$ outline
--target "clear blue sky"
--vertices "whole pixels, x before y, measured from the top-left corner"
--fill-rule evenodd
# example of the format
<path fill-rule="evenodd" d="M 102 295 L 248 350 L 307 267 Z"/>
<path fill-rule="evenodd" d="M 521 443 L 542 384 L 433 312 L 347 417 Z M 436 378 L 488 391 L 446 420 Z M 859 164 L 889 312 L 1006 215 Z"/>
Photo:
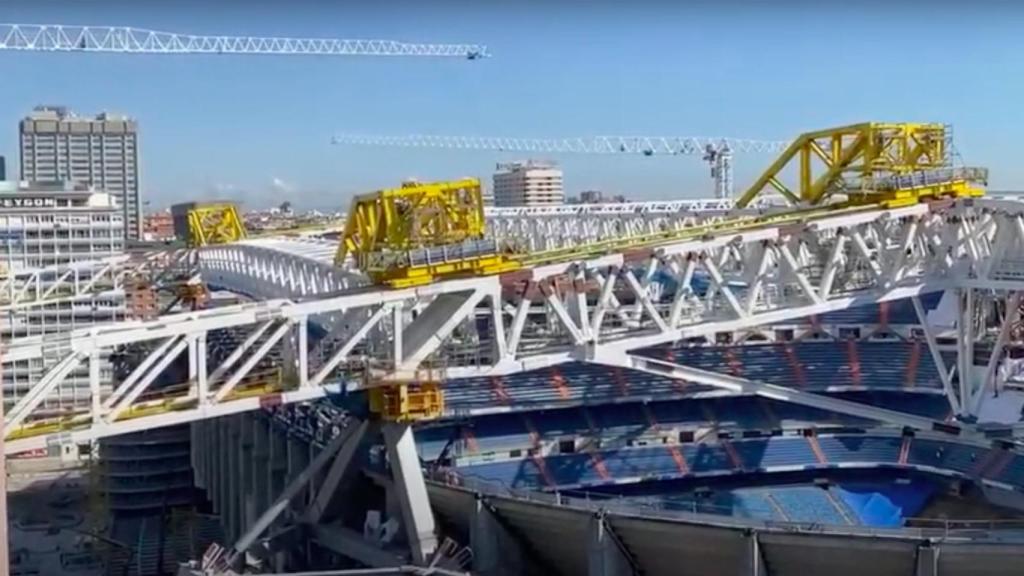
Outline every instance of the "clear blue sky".
<path fill-rule="evenodd" d="M 108 109 L 140 120 L 144 194 L 154 207 L 185 199 L 232 194 L 253 207 L 289 198 L 299 206 L 344 207 L 351 193 L 394 185 L 402 178 L 440 179 L 471 175 L 487 178 L 496 161 L 518 159 L 501 153 L 335 147 L 328 144 L 334 131 L 394 134 L 421 133 L 547 137 L 602 134 L 714 135 L 774 139 L 789 138 L 804 130 L 866 120 L 949 122 L 955 125 L 957 144 L 966 162 L 992 169 L 992 188 L 1023 188 L 1024 92 L 1024 8 L 1009 2 L 933 2 L 925 9 L 909 2 L 851 1 L 827 8 L 827 2 L 511 1 L 393 2 L 261 1 L 206 2 L 4 0 L 1 19 L 12 22 L 125 25 L 194 33 L 388 38 L 411 41 L 485 42 L 495 57 L 475 62 L 456 60 L 1 53 L 0 150 L 17 167 L 17 120 L 38 103 L 65 104 L 84 114 Z M 568 191 L 597 188 L 639 199 L 708 196 L 707 168 L 695 158 L 562 157 Z M 747 184 L 771 159 L 753 154 L 737 158 L 737 186 Z"/>

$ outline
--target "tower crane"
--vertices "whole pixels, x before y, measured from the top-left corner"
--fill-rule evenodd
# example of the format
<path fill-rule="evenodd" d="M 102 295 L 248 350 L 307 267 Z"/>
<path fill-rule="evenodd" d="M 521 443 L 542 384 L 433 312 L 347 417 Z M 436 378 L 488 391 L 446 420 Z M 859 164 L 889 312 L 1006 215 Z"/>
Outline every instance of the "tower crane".
<path fill-rule="evenodd" d="M 411 43 L 392 40 L 239 36 L 186 34 L 129 27 L 64 25 L 56 24 L 22 24 L 0 23 L 0 50 L 60 52 L 91 52 L 153 54 L 237 54 L 355 56 L 402 56 L 459 57 L 474 60 L 488 56 L 485 46 L 476 44 Z"/>
<path fill-rule="evenodd" d="M 712 137 L 626 136 L 601 136 L 540 139 L 534 138 L 415 135 L 386 136 L 342 133 L 332 137 L 332 144 L 339 145 L 442 148 L 446 149 L 565 154 L 630 154 L 647 156 L 664 155 L 699 155 L 710 165 L 716 198 L 727 199 L 733 196 L 732 162 L 734 153 L 777 153 L 785 150 L 790 143 L 786 141 L 774 141 Z"/>

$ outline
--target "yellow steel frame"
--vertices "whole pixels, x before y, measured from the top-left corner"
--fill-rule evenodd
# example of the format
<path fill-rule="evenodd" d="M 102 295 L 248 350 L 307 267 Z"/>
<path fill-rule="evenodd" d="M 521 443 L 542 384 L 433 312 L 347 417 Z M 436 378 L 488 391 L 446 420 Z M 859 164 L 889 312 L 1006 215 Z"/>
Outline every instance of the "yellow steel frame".
<path fill-rule="evenodd" d="M 900 123 L 862 123 L 803 134 L 795 140 L 784 152 L 740 198 L 737 203 L 741 207 L 746 206 L 767 189 L 771 189 L 785 197 L 793 205 L 818 205 L 842 184 L 852 191 L 872 189 L 874 182 L 884 177 L 940 168 L 947 166 L 945 126 L 938 124 Z M 781 173 L 795 163 L 798 174 L 798 187 L 794 191 L 781 182 Z"/>
<path fill-rule="evenodd" d="M 517 264 L 507 262 L 500 254 L 480 254 L 469 257 L 459 257 L 418 265 L 409 262 L 408 251 L 426 248 L 454 247 L 465 241 L 483 239 L 485 231 L 482 194 L 479 180 L 471 178 L 448 182 L 415 183 L 354 197 L 335 259 L 340 266 L 350 254 L 354 257 L 358 267 L 376 283 L 399 287 L 426 284 L 440 277 L 462 274 L 491 274 L 517 268 Z"/>
<path fill-rule="evenodd" d="M 444 400 L 443 393 L 439 384 L 435 382 L 423 382 L 421 383 L 404 383 L 388 384 L 370 388 L 369 393 L 369 405 L 370 411 L 386 421 L 395 422 L 411 422 L 438 418 L 442 416 L 444 408 Z"/>
<path fill-rule="evenodd" d="M 358 255 L 384 250 L 396 251 L 455 243 L 472 238 L 482 238 L 484 233 L 483 201 L 479 179 L 465 179 L 457 181 L 406 185 L 396 189 L 387 189 L 353 198 L 337 258 L 340 262 L 350 253 Z"/>
<path fill-rule="evenodd" d="M 187 215 L 189 231 L 188 245 L 193 248 L 216 244 L 228 243 L 245 239 L 247 234 L 244 224 L 234 203 L 224 203 L 199 204 L 189 210 Z"/>

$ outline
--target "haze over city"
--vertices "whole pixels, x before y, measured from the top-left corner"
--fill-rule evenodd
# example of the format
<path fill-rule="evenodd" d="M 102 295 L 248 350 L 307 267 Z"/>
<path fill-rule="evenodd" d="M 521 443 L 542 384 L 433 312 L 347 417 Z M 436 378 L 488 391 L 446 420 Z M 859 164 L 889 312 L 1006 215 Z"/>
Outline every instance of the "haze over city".
<path fill-rule="evenodd" d="M 174 3 L 31 1 L 4 2 L 4 19 L 11 21 L 123 25 L 181 32 L 352 38 L 384 37 L 410 41 L 485 43 L 494 57 L 473 62 L 410 59 L 177 56 L 0 54 L 7 77 L 33 80 L 7 83 L 0 96 L 0 124 L 11 127 L 0 136 L 0 153 L 16 158 L 16 121 L 38 104 L 60 104 L 86 115 L 108 110 L 139 120 L 143 197 L 153 209 L 186 197 L 228 197 L 256 209 L 289 198 L 300 208 L 344 209 L 351 194 L 395 185 L 398 177 L 437 179 L 465 175 L 487 178 L 497 161 L 520 160 L 523 154 L 330 146 L 331 135 L 337 131 L 395 135 L 414 133 L 486 136 L 552 137 L 609 134 L 679 135 L 788 139 L 807 129 L 872 119 L 951 122 L 964 160 L 985 159 L 993 189 L 1024 188 L 1024 172 L 1012 148 L 1024 118 L 1003 112 L 1024 98 L 1024 88 L 1015 75 L 999 73 L 1019 68 L 1024 51 L 1019 33 L 1024 9 L 991 1 L 966 20 L 953 12 L 953 3 L 933 4 L 924 12 L 911 3 L 883 3 L 850 2 L 828 7 L 830 25 L 821 25 L 821 7 L 809 1 L 736 8 L 735 3 L 603 2 L 591 3 L 415 2 L 182 2 Z M 555 156 L 565 170 L 567 193 L 594 188 L 638 200 L 710 196 L 708 169 L 697 157 L 673 158 Z M 737 188 L 741 188 L 771 161 L 771 155 L 750 154 L 736 158 Z"/>

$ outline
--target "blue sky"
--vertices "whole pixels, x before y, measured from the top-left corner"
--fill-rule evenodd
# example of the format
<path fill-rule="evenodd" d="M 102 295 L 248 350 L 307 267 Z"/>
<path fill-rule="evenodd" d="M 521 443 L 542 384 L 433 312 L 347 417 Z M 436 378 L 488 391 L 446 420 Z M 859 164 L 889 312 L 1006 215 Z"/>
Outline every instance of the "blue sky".
<path fill-rule="evenodd" d="M 1021 152 L 1024 46 L 1024 9 L 1010 2 L 932 3 L 926 12 L 908 2 L 852 1 L 828 7 L 825 2 L 585 2 L 581 1 L 341 2 L 294 0 L 287 2 L 135 2 L 3 0 L 0 19 L 14 22 L 123 25 L 196 33 L 389 38 L 410 41 L 486 43 L 494 58 L 473 62 L 458 60 L 1 53 L 0 152 L 17 166 L 17 120 L 38 103 L 65 104 L 84 114 L 109 109 L 140 120 L 144 194 L 154 207 L 214 195 L 235 197 L 254 207 L 290 199 L 298 206 L 345 207 L 351 194 L 397 184 L 402 178 L 441 179 L 473 175 L 488 178 L 496 161 L 519 159 L 514 155 L 486 152 L 337 147 L 328 144 L 334 131 L 392 134 L 415 133 L 541 137 L 605 134 L 712 135 L 784 140 L 804 130 L 867 120 L 948 122 L 954 124 L 958 148 L 967 163 L 991 168 L 991 189 L 1024 189 Z M 711 193 L 707 169 L 697 158 L 581 157 L 561 156 L 568 192 L 596 188 L 638 199 L 702 197 Z M 761 154 L 737 157 L 737 188 L 749 183 L 772 159 Z"/>

